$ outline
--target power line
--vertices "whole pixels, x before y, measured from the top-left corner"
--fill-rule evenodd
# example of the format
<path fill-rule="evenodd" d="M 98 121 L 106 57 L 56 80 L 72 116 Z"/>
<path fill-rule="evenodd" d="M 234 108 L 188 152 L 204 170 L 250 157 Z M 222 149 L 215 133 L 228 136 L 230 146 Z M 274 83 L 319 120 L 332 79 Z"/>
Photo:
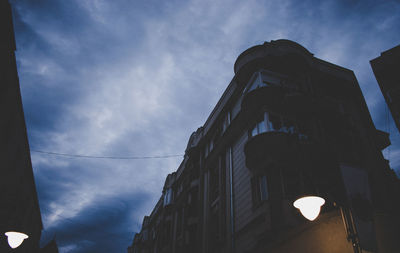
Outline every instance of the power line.
<path fill-rule="evenodd" d="M 176 157 L 183 156 L 182 154 L 172 155 L 152 156 L 95 156 L 89 155 L 71 154 L 54 152 L 38 150 L 31 150 L 31 152 L 33 152 L 50 155 L 61 156 L 77 158 L 81 158 L 100 159 L 110 159 L 129 160 L 150 159 L 162 159 Z"/>

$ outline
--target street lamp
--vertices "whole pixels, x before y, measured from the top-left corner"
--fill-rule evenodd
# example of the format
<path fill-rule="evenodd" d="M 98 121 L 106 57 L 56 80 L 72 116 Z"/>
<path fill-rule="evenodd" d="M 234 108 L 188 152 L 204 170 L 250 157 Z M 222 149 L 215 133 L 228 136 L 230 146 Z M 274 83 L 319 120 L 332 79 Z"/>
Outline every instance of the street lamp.
<path fill-rule="evenodd" d="M 299 198 L 293 202 L 293 206 L 299 209 L 302 215 L 306 218 L 311 221 L 315 220 L 318 216 L 321 210 L 321 206 L 325 204 L 325 199 L 321 197 L 317 196 L 313 196 L 304 196 Z M 344 206 L 341 206 L 340 209 L 341 214 L 343 223 L 347 234 L 347 240 L 352 242 L 353 249 L 355 253 L 361 252 L 359 241 L 355 224 L 352 215 L 351 210 L 347 208 L 345 210 Z"/>
<path fill-rule="evenodd" d="M 318 216 L 320 212 L 321 208 L 321 206 L 325 204 L 325 200 L 323 198 L 316 196 L 305 196 L 298 199 L 293 203 L 294 207 L 298 208 L 303 216 L 309 220 L 311 221 L 315 220 Z"/>
<path fill-rule="evenodd" d="M 25 234 L 20 232 L 10 231 L 8 232 L 5 233 L 5 234 L 7 237 L 8 243 L 10 247 L 14 249 L 15 248 L 19 247 L 25 239 L 27 239 L 29 236 Z"/>

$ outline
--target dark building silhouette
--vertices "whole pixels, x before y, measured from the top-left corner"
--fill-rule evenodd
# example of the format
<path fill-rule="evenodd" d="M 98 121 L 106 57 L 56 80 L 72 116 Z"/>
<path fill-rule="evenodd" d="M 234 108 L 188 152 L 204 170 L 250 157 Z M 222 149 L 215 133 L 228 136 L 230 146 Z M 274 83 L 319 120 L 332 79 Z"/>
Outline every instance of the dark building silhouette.
<path fill-rule="evenodd" d="M 57 243 L 55 239 L 52 240 L 40 250 L 40 253 L 59 253 Z"/>
<path fill-rule="evenodd" d="M 382 55 L 370 61 L 374 74 L 379 85 L 383 95 L 390 110 L 395 123 L 400 132 L 400 45 L 399 45 L 391 49 L 381 53 Z"/>
<path fill-rule="evenodd" d="M 39 252 L 39 243 L 42 227 L 41 217 L 32 168 L 28 141 L 21 98 L 14 50 L 16 50 L 12 20 L 11 8 L 7 0 L 0 0 L 0 110 L 0 160 L 1 164 L 0 183 L 0 199 L 1 203 L 0 214 L 0 252 L 32 253 Z M 9 231 L 23 232 L 30 237 L 24 240 L 20 247 L 13 249 L 9 247 L 5 233 Z"/>
<path fill-rule="evenodd" d="M 177 170 L 167 176 L 161 196 L 150 215 L 144 218 L 141 231 L 135 235 L 132 244 L 128 249 L 128 253 L 179 253 L 184 252 L 205 253 L 218 252 L 251 253 L 266 252 L 328 253 L 363 252 L 400 252 L 397 237 L 399 233 L 399 181 L 380 152 L 390 144 L 387 133 L 377 130 L 373 123 L 360 88 L 353 71 L 319 59 L 299 44 L 288 40 L 276 40 L 252 47 L 240 54 L 234 65 L 235 75 L 203 126 L 191 135 L 182 162 Z M 305 219 L 293 205 L 293 201 L 304 195 L 316 195 L 326 199 L 320 215 L 312 222 Z"/>

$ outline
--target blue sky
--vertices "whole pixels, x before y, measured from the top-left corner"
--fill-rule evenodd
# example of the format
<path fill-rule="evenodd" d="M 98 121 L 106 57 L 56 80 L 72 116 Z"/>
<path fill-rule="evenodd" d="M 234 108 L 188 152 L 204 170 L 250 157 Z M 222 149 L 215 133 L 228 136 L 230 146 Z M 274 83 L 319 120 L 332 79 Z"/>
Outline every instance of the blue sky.
<path fill-rule="evenodd" d="M 17 49 L 17 62 L 26 121 L 31 149 L 63 153 L 103 156 L 142 156 L 183 154 L 190 134 L 202 125 L 233 76 L 233 65 L 237 56 L 248 47 L 268 41 L 284 38 L 299 42 L 317 57 L 354 70 L 377 128 L 390 132 L 393 145 L 383 152 L 396 170 L 400 171 L 400 138 L 391 118 L 387 121 L 385 104 L 369 64 L 370 60 L 400 43 L 400 1 L 356 0 L 337 1 L 255 0 L 242 1 L 226 0 L 148 1 L 113 0 L 10 0 L 13 7 Z M 32 152 L 32 159 L 44 225 L 43 242 L 56 236 L 61 252 L 125 252 L 145 215 L 149 213 L 160 196 L 166 174 L 177 169 L 182 157 L 164 159 L 122 160 L 71 158 Z"/>

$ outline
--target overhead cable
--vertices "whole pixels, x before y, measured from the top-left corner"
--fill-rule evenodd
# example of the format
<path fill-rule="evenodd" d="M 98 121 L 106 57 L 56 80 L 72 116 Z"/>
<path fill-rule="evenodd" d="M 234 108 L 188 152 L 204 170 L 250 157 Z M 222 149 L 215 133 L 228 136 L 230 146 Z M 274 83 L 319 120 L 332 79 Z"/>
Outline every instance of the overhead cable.
<path fill-rule="evenodd" d="M 149 159 L 160 159 L 176 157 L 183 156 L 182 154 L 173 155 L 169 155 L 149 156 L 95 156 L 89 155 L 71 154 L 54 152 L 38 150 L 31 150 L 31 152 L 34 152 L 43 154 L 61 156 L 77 158 L 81 158 L 100 159 L 111 159 L 128 160 Z"/>

